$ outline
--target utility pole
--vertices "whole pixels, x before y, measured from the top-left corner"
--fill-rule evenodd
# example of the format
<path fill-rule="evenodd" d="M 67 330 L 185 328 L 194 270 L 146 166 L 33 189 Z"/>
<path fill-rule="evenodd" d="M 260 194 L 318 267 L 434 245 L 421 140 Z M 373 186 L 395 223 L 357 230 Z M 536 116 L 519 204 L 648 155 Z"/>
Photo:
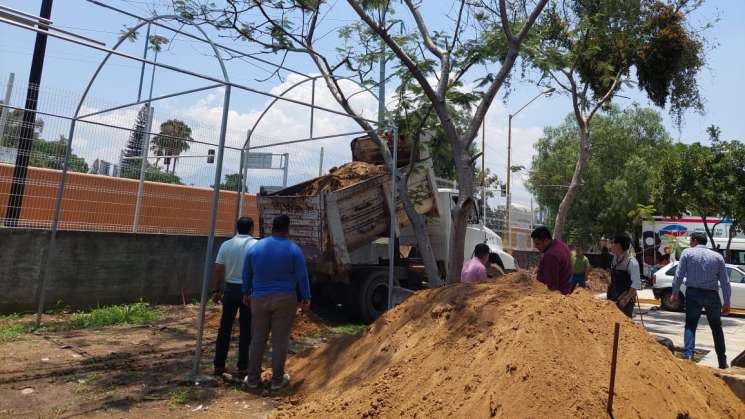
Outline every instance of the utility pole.
<path fill-rule="evenodd" d="M 509 114 L 508 119 L 508 137 L 507 160 L 507 169 L 506 192 L 506 222 L 507 248 L 511 249 L 512 242 L 511 237 L 511 172 L 511 146 L 512 142 L 511 137 L 511 127 L 513 114 Z"/>
<path fill-rule="evenodd" d="M 482 145 L 481 150 L 482 154 L 481 161 L 481 172 L 482 194 L 482 204 L 483 208 L 482 213 L 482 226 L 486 227 L 486 218 L 487 202 L 485 176 L 485 126 L 486 114 L 482 122 Z"/>
<path fill-rule="evenodd" d="M 323 175 L 323 170 L 324 152 L 324 147 L 321 147 L 320 152 L 320 158 L 318 175 L 319 177 Z"/>
<path fill-rule="evenodd" d="M 21 213 L 30 156 L 32 148 L 37 105 L 46 48 L 47 36 L 44 32 L 37 32 L 29 76 L 23 120 L 20 132 L 16 159 L 5 219 L 5 225 L 9 227 L 16 227 Z M 50 21 L 53 0 L 42 0 L 38 26 L 44 31 L 48 30 L 48 25 Z"/>

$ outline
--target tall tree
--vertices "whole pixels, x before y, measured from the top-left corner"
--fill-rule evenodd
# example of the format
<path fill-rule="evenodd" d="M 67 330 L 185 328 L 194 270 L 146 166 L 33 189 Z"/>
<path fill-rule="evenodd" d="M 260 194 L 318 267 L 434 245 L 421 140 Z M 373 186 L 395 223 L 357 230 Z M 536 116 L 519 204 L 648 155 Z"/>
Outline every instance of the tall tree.
<path fill-rule="evenodd" d="M 192 0 L 176 0 L 177 7 L 184 19 L 205 21 L 263 47 L 267 52 L 296 53 L 304 54 L 313 61 L 336 101 L 380 147 L 386 164 L 390 165 L 391 157 L 386 145 L 375 130 L 350 103 L 350 96 L 341 86 L 336 76 L 345 73 L 359 78 L 363 85 L 375 84 L 371 74 L 375 64 L 384 54 L 398 70 L 397 75 L 408 91 L 421 92 L 424 102 L 441 126 L 453 154 L 460 199 L 452 211 L 453 220 L 447 265 L 448 281 L 458 282 L 462 265 L 468 212 L 473 204 L 474 188 L 474 163 L 468 152 L 486 113 L 510 73 L 525 39 L 548 0 L 513 2 L 505 0 L 452 1 L 453 19 L 445 19 L 446 27 L 437 28 L 422 15 L 421 2 L 410 0 L 395 2 L 384 0 L 346 0 L 361 22 L 339 30 L 340 38 L 348 41 L 334 53 L 324 53 L 319 47 L 319 40 L 329 30 L 320 26 L 329 21 L 323 18 L 333 9 L 335 3 L 317 0 L 301 1 L 269 0 L 229 0 L 221 7 L 206 1 Z M 436 284 L 439 276 L 428 235 L 425 219 L 417 213 L 406 189 L 407 170 L 396 184 L 407 214 L 412 223 L 429 280 Z M 475 78 L 473 69 L 482 73 L 486 69 L 473 113 L 464 128 L 460 128 L 454 119 L 451 107 L 454 92 L 468 77 Z M 392 14 L 394 3 L 401 6 L 403 13 Z M 384 43 L 388 53 L 381 50 L 379 41 Z"/>
<path fill-rule="evenodd" d="M 573 113 L 578 128 L 579 150 L 573 174 L 556 213 L 554 229 L 557 237 L 563 237 L 569 211 L 581 186 L 592 149 L 590 130 L 592 121 L 599 110 L 610 102 L 624 86 L 635 84 L 655 105 L 663 107 L 668 103 L 679 124 L 683 111 L 690 108 L 702 110 L 696 78 L 704 63 L 704 47 L 698 33 L 690 28 L 687 15 L 701 4 L 703 0 L 581 0 L 565 1 L 553 0 L 540 21 L 529 48 L 529 61 L 540 73 L 540 84 L 557 87 L 571 98 Z"/>
<path fill-rule="evenodd" d="M 716 225 L 710 225 L 707 218 L 714 216 L 720 219 L 727 219 L 731 221 L 732 229 L 740 231 L 745 223 L 745 160 L 745 145 L 738 141 L 722 141 L 717 138 L 710 147 L 700 143 L 686 144 L 676 144 L 673 152 L 667 155 L 659 162 L 653 185 L 653 200 L 656 208 L 666 215 L 677 216 L 687 213 L 700 217 L 710 241 L 714 244 L 714 232 Z M 727 252 L 732 241 L 728 241 L 726 248 Z M 729 231 L 731 237 L 734 231 Z"/>
<path fill-rule="evenodd" d="M 159 134 L 155 135 L 151 142 L 151 150 L 158 156 L 177 156 L 190 149 L 189 139 L 191 141 L 191 128 L 183 121 L 176 119 L 169 119 L 161 124 Z M 177 157 L 164 159 L 167 173 L 172 159 L 173 165 L 171 173 L 175 173 Z M 157 166 L 161 157 L 157 157 L 155 165 Z"/>
<path fill-rule="evenodd" d="M 661 159 L 671 153 L 672 145 L 671 139 L 664 127 L 661 116 L 653 110 L 633 106 L 623 111 L 614 106 L 596 117 L 590 140 L 593 145 L 593 157 L 588 163 L 582 185 L 583 193 L 577 196 L 566 222 L 565 237 L 584 243 L 596 242 L 602 236 L 633 229 L 633 220 L 627 217 L 628 213 L 636 209 L 638 203 L 649 204 L 655 170 Z M 565 194 L 565 187 L 573 177 L 579 150 L 579 129 L 574 115 L 570 113 L 559 127 L 545 127 L 544 135 L 536 144 L 527 186 L 535 196 L 539 204 L 553 214 L 558 211 Z"/>
<path fill-rule="evenodd" d="M 150 111 L 150 106 L 145 103 L 138 112 L 134 126 L 124 150 L 121 151 L 120 166 L 120 176 L 122 177 L 135 179 L 139 178 L 142 163 L 141 159 L 143 152 L 144 145 Z"/>

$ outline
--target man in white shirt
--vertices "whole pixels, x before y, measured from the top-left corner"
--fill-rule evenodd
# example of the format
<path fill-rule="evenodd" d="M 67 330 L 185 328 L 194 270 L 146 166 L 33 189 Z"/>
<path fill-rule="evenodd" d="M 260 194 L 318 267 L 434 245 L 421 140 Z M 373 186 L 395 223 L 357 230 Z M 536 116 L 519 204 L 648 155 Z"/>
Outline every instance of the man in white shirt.
<path fill-rule="evenodd" d="M 244 260 L 249 250 L 257 241 L 251 235 L 253 228 L 253 219 L 246 217 L 241 217 L 237 222 L 237 235 L 222 244 L 218 252 L 214 267 L 212 299 L 217 305 L 222 299 L 223 309 L 216 344 L 214 363 L 214 374 L 219 376 L 225 372 L 225 365 L 230 344 L 232 327 L 236 315 L 239 311 L 240 332 L 238 355 L 238 375 L 240 379 L 246 376 L 248 365 L 249 346 L 251 338 L 250 328 L 251 324 L 250 307 L 242 303 L 242 276 Z M 225 281 L 224 292 L 221 292 L 221 283 Z"/>

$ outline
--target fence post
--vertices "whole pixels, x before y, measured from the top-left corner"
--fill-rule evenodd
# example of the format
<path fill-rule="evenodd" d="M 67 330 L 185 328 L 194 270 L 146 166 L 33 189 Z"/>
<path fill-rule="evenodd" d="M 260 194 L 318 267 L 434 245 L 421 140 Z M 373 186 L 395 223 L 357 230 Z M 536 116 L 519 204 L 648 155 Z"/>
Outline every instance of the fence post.
<path fill-rule="evenodd" d="M 10 102 L 12 96 L 15 74 L 10 72 L 6 88 L 6 92 L 4 98 L 3 105 L 8 105 Z M 7 122 L 9 108 L 3 106 L 0 110 L 0 141 L 2 140 Z"/>
<path fill-rule="evenodd" d="M 283 177 L 283 188 L 287 188 L 288 173 L 289 157 L 289 153 L 284 153 L 282 156 L 284 160 Z"/>
<path fill-rule="evenodd" d="M 202 353 L 204 324 L 206 311 L 207 297 L 209 282 L 211 278 L 213 251 L 220 191 L 220 183 L 222 176 L 222 169 L 225 145 L 225 140 L 229 113 L 231 86 L 226 84 L 221 123 L 219 142 L 213 187 L 213 192 L 207 248 L 205 254 L 200 305 L 200 310 L 197 327 L 197 339 L 195 352 L 193 361 L 192 376 L 194 380 L 198 380 Z"/>
<path fill-rule="evenodd" d="M 320 155 L 319 170 L 318 175 L 319 177 L 323 175 L 323 169 L 324 153 L 324 149 L 322 146 L 320 150 Z"/>
<path fill-rule="evenodd" d="M 396 243 L 395 236 L 397 224 L 396 209 L 397 171 L 398 145 L 398 129 L 395 125 L 393 128 L 393 148 L 391 166 L 391 194 L 389 207 L 390 215 L 390 233 L 388 246 L 389 248 L 389 267 L 388 290 L 388 309 L 394 308 L 392 299 L 394 282 L 394 271 L 395 247 Z"/>
<path fill-rule="evenodd" d="M 139 228 L 141 208 L 144 190 L 145 173 L 147 168 L 147 156 L 149 151 L 150 137 L 154 112 L 154 108 L 148 104 L 149 112 L 141 158 L 141 166 L 139 176 L 139 180 L 137 193 L 132 233 L 137 233 Z"/>

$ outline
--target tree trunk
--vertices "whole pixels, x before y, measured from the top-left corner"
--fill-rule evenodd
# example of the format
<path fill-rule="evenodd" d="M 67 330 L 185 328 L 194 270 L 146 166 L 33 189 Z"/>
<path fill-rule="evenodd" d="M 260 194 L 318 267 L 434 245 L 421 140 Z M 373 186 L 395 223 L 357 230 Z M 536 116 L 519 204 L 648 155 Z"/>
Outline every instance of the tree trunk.
<path fill-rule="evenodd" d="M 173 158 L 173 162 L 172 171 L 171 173 L 175 175 L 176 164 L 177 162 L 177 158 Z"/>
<path fill-rule="evenodd" d="M 590 139 L 589 128 L 587 124 L 584 120 L 578 120 L 580 136 L 580 144 L 579 157 L 576 164 L 573 176 L 567 191 L 559 206 L 555 221 L 554 238 L 562 240 L 564 235 L 564 231 L 569 210 L 579 189 L 583 173 L 588 163 L 590 155 Z"/>
<path fill-rule="evenodd" d="M 459 147 L 454 147 L 454 151 L 458 183 L 458 200 L 457 205 L 453 210 L 451 215 L 452 219 L 448 257 L 447 282 L 450 284 L 459 282 L 464 259 L 465 248 L 465 238 L 468 219 L 468 213 L 469 209 L 472 204 L 473 186 L 473 177 L 469 159 L 467 153 Z"/>
<path fill-rule="evenodd" d="M 707 221 L 707 216 L 708 215 L 704 214 L 700 216 L 703 222 L 704 227 L 712 249 L 716 250 L 716 245 L 714 241 L 713 232 L 713 231 L 719 223 L 717 223 L 711 228 L 709 228 Z"/>
<path fill-rule="evenodd" d="M 728 232 L 728 239 L 726 247 L 726 254 L 725 259 L 727 263 L 732 263 L 731 252 L 730 250 L 731 246 L 732 240 L 736 232 L 736 230 L 734 226 L 734 223 L 731 223 Z"/>
<path fill-rule="evenodd" d="M 417 241 L 417 248 L 422 258 L 429 287 L 432 288 L 441 286 L 442 282 L 437 264 L 432 247 L 426 222 L 424 217 L 415 211 L 415 203 L 411 201 L 408 192 L 408 187 L 404 187 L 405 177 L 400 176 L 397 180 L 397 188 L 405 211 L 412 225 Z M 402 189 L 406 190 L 402 194 Z"/>

